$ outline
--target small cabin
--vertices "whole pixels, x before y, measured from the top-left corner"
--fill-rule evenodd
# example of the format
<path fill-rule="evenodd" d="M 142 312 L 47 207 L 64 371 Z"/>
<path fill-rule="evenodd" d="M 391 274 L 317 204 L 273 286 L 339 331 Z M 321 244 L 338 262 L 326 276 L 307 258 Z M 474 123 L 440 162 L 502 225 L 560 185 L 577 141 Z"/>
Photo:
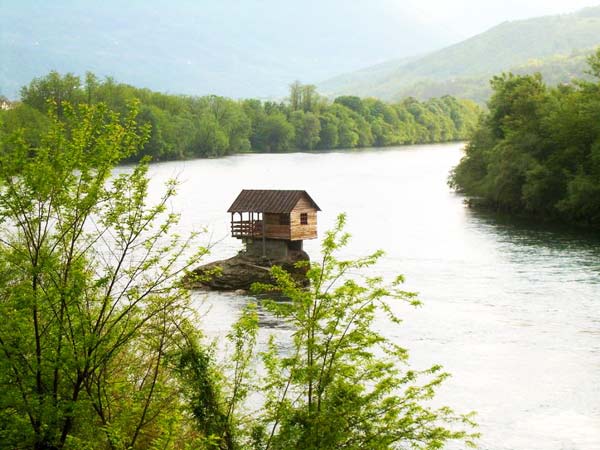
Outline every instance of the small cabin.
<path fill-rule="evenodd" d="M 231 232 L 233 237 L 241 239 L 246 243 L 246 251 L 251 254 L 260 254 L 264 257 L 274 257 L 279 258 L 289 256 L 290 252 L 302 251 L 302 240 L 317 238 L 317 213 L 321 209 L 305 190 L 242 190 L 228 210 L 231 215 Z"/>

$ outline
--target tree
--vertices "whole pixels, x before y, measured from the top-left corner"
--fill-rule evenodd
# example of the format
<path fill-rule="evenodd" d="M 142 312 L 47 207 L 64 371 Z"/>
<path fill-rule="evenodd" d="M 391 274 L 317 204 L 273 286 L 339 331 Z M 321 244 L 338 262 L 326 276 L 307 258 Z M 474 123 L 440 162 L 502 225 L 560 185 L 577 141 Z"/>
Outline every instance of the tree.
<path fill-rule="evenodd" d="M 518 141 L 519 137 L 514 133 L 523 133 L 536 132 L 539 125 L 540 107 L 546 95 L 546 88 L 539 73 L 533 75 L 517 76 L 509 73 L 493 77 L 491 83 L 494 93 L 488 103 L 490 114 L 490 124 L 497 138 L 513 137 Z"/>
<path fill-rule="evenodd" d="M 21 103 L 9 110 L 1 112 L 0 119 L 0 130 L 6 133 L 10 133 L 18 130 L 22 130 L 22 136 L 29 145 L 36 146 L 40 144 L 41 137 L 47 130 L 49 122 L 47 116 L 38 110 L 26 104 Z"/>
<path fill-rule="evenodd" d="M 390 301 L 402 301 L 415 305 L 419 304 L 415 294 L 401 290 L 402 276 L 387 286 L 381 278 L 360 273 L 377 263 L 383 252 L 354 260 L 337 259 L 336 254 L 348 241 L 349 237 L 343 230 L 345 218 L 342 214 L 333 230 L 327 233 L 322 244 L 322 261 L 309 266 L 307 275 L 311 283 L 308 289 L 298 285 L 285 271 L 274 267 L 272 273 L 276 281 L 274 285 L 258 285 L 254 288 L 260 292 L 274 292 L 290 301 L 265 301 L 264 307 L 290 324 L 293 330 L 291 347 L 282 353 L 275 341 L 271 340 L 268 351 L 263 355 L 266 375 L 264 414 L 260 423 L 254 426 L 251 433 L 256 449 L 352 449 L 441 448 L 449 440 L 461 440 L 472 446 L 476 435 L 462 429 L 474 426 L 470 415 L 456 414 L 447 407 L 436 409 L 426 404 L 447 376 L 438 365 L 422 371 L 411 370 L 406 364 L 408 352 L 377 331 L 374 322 L 377 315 L 385 314 L 393 325 L 400 322 Z"/>
<path fill-rule="evenodd" d="M 84 86 L 85 94 L 85 99 L 88 104 L 93 104 L 96 100 L 96 94 L 99 87 L 101 83 L 95 74 L 88 71 L 85 75 L 85 82 Z"/>
<path fill-rule="evenodd" d="M 599 79 L 600 79 L 600 48 L 599 48 L 590 56 L 587 59 L 589 67 L 589 73 L 595 77 Z"/>
<path fill-rule="evenodd" d="M 338 147 L 343 148 L 353 148 L 358 145 L 361 139 L 361 135 L 357 121 L 361 121 L 362 117 L 348 108 L 338 103 L 335 103 L 327 110 L 336 117 L 339 121 L 337 126 L 338 130 Z M 369 128 L 368 132 L 370 135 L 370 128 L 364 119 L 363 119 L 362 124 Z"/>
<path fill-rule="evenodd" d="M 312 112 L 294 111 L 290 116 L 290 121 L 295 130 L 296 144 L 296 148 L 311 150 L 315 148 L 319 141 L 321 128 L 319 118 Z"/>
<path fill-rule="evenodd" d="M 350 109 L 359 114 L 364 114 L 364 107 L 362 99 L 356 96 L 338 96 L 334 101 L 335 104 L 339 104 L 344 106 Z"/>
<path fill-rule="evenodd" d="M 335 115 L 328 113 L 319 116 L 320 124 L 320 133 L 318 147 L 325 149 L 332 149 L 338 147 L 339 137 L 339 132 L 338 127 L 339 121 Z"/>
<path fill-rule="evenodd" d="M 289 99 L 291 111 L 295 111 L 301 109 L 302 109 L 302 86 L 300 82 L 296 80 L 289 86 L 290 94 Z"/>
<path fill-rule="evenodd" d="M 192 155 L 199 157 L 216 157 L 225 155 L 229 146 L 229 140 L 225 131 L 219 124 L 216 118 L 211 113 L 205 113 L 199 118 L 195 138 L 192 144 Z"/>
<path fill-rule="evenodd" d="M 67 102 L 71 104 L 77 103 L 83 99 L 80 78 L 70 73 L 61 76 L 57 71 L 51 71 L 47 76 L 39 78 L 35 78 L 29 85 L 21 89 L 21 98 L 24 103 L 37 109 L 42 112 L 46 112 L 49 106 L 53 104 L 59 115 L 62 113 L 62 102 Z"/>
<path fill-rule="evenodd" d="M 135 109 L 123 119 L 102 105 L 73 107 L 63 102 L 61 119 L 53 107 L 49 113 L 50 125 L 39 146 L 30 147 L 19 132 L 4 135 L 0 144 L 0 318 L 0 439 L 7 448 L 59 449 L 66 448 L 148 448 L 163 441 L 194 440 L 194 432 L 186 428 L 178 384 L 170 374 L 171 360 L 187 345 L 186 324 L 188 293 L 180 286 L 179 275 L 205 251 L 190 252 L 189 240 L 172 232 L 178 216 L 168 210 L 169 199 L 175 194 L 175 182 L 170 182 L 158 204 L 148 205 L 146 195 L 148 190 L 147 163 L 142 163 L 129 172 L 109 178 L 116 163 L 139 150 L 149 132 L 135 123 Z"/>
<path fill-rule="evenodd" d="M 303 85 L 298 80 L 289 85 L 289 101 L 290 109 L 292 112 L 300 110 L 307 112 L 315 112 L 318 108 L 322 100 L 318 94 L 315 85 Z"/>
<path fill-rule="evenodd" d="M 258 145 L 257 149 L 269 152 L 281 152 L 289 149 L 294 139 L 295 133 L 294 128 L 282 113 L 275 112 L 266 116 L 257 126 L 255 141 Z"/>
<path fill-rule="evenodd" d="M 155 160 L 160 160 L 165 153 L 167 145 L 163 138 L 162 133 L 163 127 L 159 126 L 161 118 L 164 114 L 163 110 L 153 107 L 142 107 L 137 117 L 138 124 L 147 125 L 149 129 L 149 136 L 140 152 L 130 156 L 130 158 L 135 158 L 136 161 L 142 156 L 148 156 Z"/>
<path fill-rule="evenodd" d="M 310 112 L 314 111 L 319 101 L 319 97 L 316 91 L 316 85 L 302 85 L 302 109 L 306 112 Z"/>
<path fill-rule="evenodd" d="M 249 139 L 251 129 L 250 126 L 250 121 L 248 117 L 244 112 L 242 105 L 226 98 L 212 95 L 201 99 L 207 103 L 208 110 L 214 117 L 219 126 L 227 134 L 227 153 L 236 152 L 243 152 L 248 150 L 250 146 Z"/>

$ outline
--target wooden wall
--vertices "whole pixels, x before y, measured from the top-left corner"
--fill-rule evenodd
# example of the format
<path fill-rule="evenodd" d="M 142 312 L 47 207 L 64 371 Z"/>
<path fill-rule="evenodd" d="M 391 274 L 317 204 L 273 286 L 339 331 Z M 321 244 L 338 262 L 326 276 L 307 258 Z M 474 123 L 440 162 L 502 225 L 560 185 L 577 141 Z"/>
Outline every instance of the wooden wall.
<path fill-rule="evenodd" d="M 317 212 L 308 200 L 301 198 L 296 205 L 290 214 L 290 225 L 280 225 L 280 214 L 268 213 L 264 213 L 264 221 L 266 224 L 266 238 L 276 239 L 297 240 L 313 239 L 317 237 Z M 301 214 L 306 212 L 309 223 L 305 225 L 301 224 Z"/>
<path fill-rule="evenodd" d="M 304 198 L 301 198 L 296 205 L 290 214 L 291 234 L 291 240 L 298 240 L 313 239 L 317 237 L 317 212 L 308 200 Z M 301 214 L 306 212 L 308 220 L 308 225 L 301 225 Z"/>
<path fill-rule="evenodd" d="M 280 225 L 279 214 L 264 213 L 264 220 L 266 224 L 266 238 L 285 239 L 290 239 L 290 225 Z"/>

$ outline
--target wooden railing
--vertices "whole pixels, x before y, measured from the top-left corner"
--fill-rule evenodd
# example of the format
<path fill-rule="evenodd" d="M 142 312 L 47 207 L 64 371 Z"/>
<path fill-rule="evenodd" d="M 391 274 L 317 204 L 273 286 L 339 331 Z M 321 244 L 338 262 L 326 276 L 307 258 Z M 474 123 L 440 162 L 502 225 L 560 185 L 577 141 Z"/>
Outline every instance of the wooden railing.
<path fill-rule="evenodd" d="M 258 237 L 262 236 L 262 220 L 244 220 L 240 221 L 231 221 L 231 230 L 232 236 L 237 238 L 248 237 Z"/>

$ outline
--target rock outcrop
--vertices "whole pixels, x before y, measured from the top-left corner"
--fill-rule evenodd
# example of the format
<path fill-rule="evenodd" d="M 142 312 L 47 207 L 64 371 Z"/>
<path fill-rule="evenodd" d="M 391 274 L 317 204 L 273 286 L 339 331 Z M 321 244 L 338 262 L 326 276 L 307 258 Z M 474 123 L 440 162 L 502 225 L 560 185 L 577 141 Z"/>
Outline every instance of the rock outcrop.
<path fill-rule="evenodd" d="M 300 261 L 309 261 L 309 256 L 303 251 L 295 251 L 283 259 L 268 259 L 247 254 L 243 252 L 229 259 L 212 262 L 194 269 L 184 278 L 184 282 L 190 289 L 203 289 L 228 291 L 247 290 L 256 282 L 267 283 L 273 282 L 270 272 L 271 266 L 279 266 L 291 274 L 293 278 L 302 283 L 306 283 L 306 267 L 296 267 L 296 263 Z"/>

